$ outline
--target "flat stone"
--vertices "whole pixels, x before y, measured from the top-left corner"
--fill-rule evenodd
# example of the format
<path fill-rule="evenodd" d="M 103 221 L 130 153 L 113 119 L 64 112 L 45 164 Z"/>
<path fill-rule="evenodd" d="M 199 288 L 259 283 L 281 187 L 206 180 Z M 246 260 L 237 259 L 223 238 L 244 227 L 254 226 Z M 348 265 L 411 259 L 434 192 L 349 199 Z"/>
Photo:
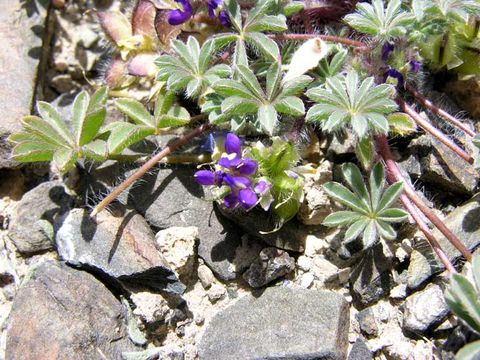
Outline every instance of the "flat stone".
<path fill-rule="evenodd" d="M 105 286 L 88 273 L 75 270 L 56 262 L 45 262 L 34 270 L 29 281 L 19 289 L 14 301 L 9 321 L 6 344 L 6 360 L 33 360 L 44 359 L 75 360 L 107 358 L 120 360 L 122 351 L 134 351 L 134 347 L 128 339 L 124 311 L 120 303 Z"/>
<path fill-rule="evenodd" d="M 142 286 L 155 290 L 160 290 L 180 294 L 184 292 L 185 286 L 180 282 L 163 257 L 156 248 L 154 235 L 143 217 L 133 211 L 128 211 L 124 214 L 115 216 L 106 211 L 99 213 L 94 221 L 84 209 L 74 209 L 67 216 L 62 226 L 57 233 L 56 239 L 59 256 L 72 265 L 86 268 L 107 276 L 112 281 L 116 280 L 123 285 Z"/>
<path fill-rule="evenodd" d="M 295 218 L 289 221 L 281 227 L 278 231 L 274 231 L 278 226 L 274 221 L 269 213 L 259 209 L 255 208 L 246 213 L 243 209 L 237 209 L 233 210 L 227 209 L 223 206 L 219 206 L 219 209 L 223 215 L 231 220 L 247 233 L 253 237 L 259 238 L 269 245 L 282 249 L 297 252 L 303 252 L 305 248 L 306 239 L 308 235 L 319 228 L 314 226 L 306 226 Z"/>
<path fill-rule="evenodd" d="M 264 286 L 273 281 L 287 274 L 295 269 L 295 260 L 289 256 L 288 252 L 271 247 L 262 250 L 257 258 L 243 275 L 243 277 L 248 284 L 252 287 L 257 288 Z"/>
<path fill-rule="evenodd" d="M 349 306 L 342 296 L 337 293 L 302 289 L 293 289 L 282 287 L 267 288 L 260 296 L 247 295 L 214 316 L 208 324 L 198 346 L 199 358 L 207 360 L 236 360 L 289 359 L 293 360 L 308 359 L 345 359 L 347 354 L 349 319 Z"/>
<path fill-rule="evenodd" d="M 0 136 L 0 168 L 12 167 L 17 164 L 9 160 L 10 146 L 4 140 L 6 135 L 21 129 L 20 118 L 31 114 L 38 81 L 37 78 L 44 74 L 43 68 L 45 63 L 47 46 L 43 47 L 43 39 L 45 35 L 48 1 L 42 0 L 34 2 L 27 2 L 20 0 L 0 1 L 0 42 L 5 50 L 0 53 Z"/>
<path fill-rule="evenodd" d="M 369 308 L 365 308 L 367 309 L 362 310 L 356 314 L 356 319 L 358 320 L 362 333 L 369 336 L 376 336 L 378 333 L 378 328 L 373 311 Z"/>
<path fill-rule="evenodd" d="M 434 138 L 430 139 L 432 148 L 429 153 L 425 157 L 421 159 L 422 169 L 422 174 L 420 179 L 426 182 L 434 185 L 452 193 L 465 194 L 472 194 L 476 189 L 478 181 L 478 174 L 472 165 L 466 163 L 444 144 Z M 465 140 L 467 147 L 474 151 L 472 144 L 468 144 L 469 140 Z"/>
<path fill-rule="evenodd" d="M 475 250 L 480 244 L 480 194 L 477 194 L 470 200 L 463 205 L 458 207 L 442 220 L 445 224 L 463 243 L 470 251 Z M 459 251 L 441 234 L 439 230 L 435 228 L 432 233 L 438 241 L 445 253 L 452 263 L 456 263 L 462 257 Z M 431 275 L 439 273 L 446 269 L 444 266 L 437 258 L 432 256 L 432 259 L 428 258 L 428 262 L 430 267 L 429 271 L 425 271 L 417 275 L 417 282 L 422 283 L 428 279 Z"/>
<path fill-rule="evenodd" d="M 155 236 L 157 247 L 173 270 L 180 276 L 190 276 L 192 275 L 196 254 L 196 241 L 198 237 L 198 227 L 172 227 L 159 231 Z"/>
<path fill-rule="evenodd" d="M 351 273 L 350 282 L 353 299 L 361 306 L 366 306 L 374 303 L 384 296 L 388 294 L 393 283 L 390 269 L 392 265 L 392 259 L 385 255 L 382 248 L 382 244 L 379 244 L 366 251 Z"/>
<path fill-rule="evenodd" d="M 176 226 L 196 226 L 198 230 L 199 245 L 198 254 L 220 279 L 226 281 L 235 279 L 241 275 L 231 265 L 235 256 L 235 250 L 241 243 L 240 238 L 242 234 L 233 224 L 221 215 L 211 200 L 212 196 L 205 193 L 204 188 L 195 182 L 193 178 L 195 167 L 179 167 L 174 169 L 157 169 L 142 178 L 142 183 L 134 186 L 128 193 L 128 199 L 122 199 L 134 207 L 138 212 L 144 215 L 149 224 L 160 229 Z"/>
<path fill-rule="evenodd" d="M 373 355 L 371 351 L 370 351 L 365 343 L 361 338 L 357 338 L 350 351 L 348 356 L 348 360 L 371 360 L 373 359 Z"/>
<path fill-rule="evenodd" d="M 409 296 L 406 300 L 404 309 L 403 328 L 406 331 L 417 334 L 425 334 L 427 331 L 440 324 L 444 321 L 450 312 L 449 308 L 445 301 L 442 288 L 438 285 L 434 284 L 429 284 L 425 289 Z"/>
<path fill-rule="evenodd" d="M 15 245 L 19 252 L 29 255 L 53 249 L 54 248 L 53 235 L 54 230 L 61 222 L 72 205 L 72 198 L 65 191 L 65 189 L 61 182 L 55 181 L 52 181 L 43 183 L 26 193 L 18 204 L 14 213 L 11 219 L 8 235 Z"/>

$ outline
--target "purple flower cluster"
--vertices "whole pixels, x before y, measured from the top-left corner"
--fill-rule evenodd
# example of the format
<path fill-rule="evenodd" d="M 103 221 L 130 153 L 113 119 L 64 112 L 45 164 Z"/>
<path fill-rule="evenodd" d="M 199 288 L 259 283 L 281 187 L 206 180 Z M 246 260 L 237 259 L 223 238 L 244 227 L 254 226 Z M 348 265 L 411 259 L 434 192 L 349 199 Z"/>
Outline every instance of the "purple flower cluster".
<path fill-rule="evenodd" d="M 218 162 L 218 170 L 214 171 L 206 170 L 197 171 L 194 176 L 195 179 L 199 184 L 207 186 L 211 185 L 219 187 L 227 185 L 230 191 L 223 199 L 224 205 L 228 208 L 233 208 L 240 206 L 245 209 L 249 209 L 256 205 L 259 200 L 258 196 L 261 196 L 268 192 L 271 186 L 267 181 L 261 180 L 254 185 L 252 177 L 257 173 L 257 162 L 248 157 L 243 158 L 242 156 L 240 139 L 232 133 L 228 133 L 226 137 L 225 146 L 225 152 Z"/>
<path fill-rule="evenodd" d="M 390 83 L 394 84 L 399 89 L 403 88 L 404 84 L 404 76 L 401 71 L 404 71 L 405 67 L 403 67 L 400 71 L 395 68 L 389 68 L 384 74 L 383 81 L 386 83 Z M 387 42 L 382 46 L 382 60 L 385 61 L 389 60 L 390 54 L 395 50 L 395 46 L 393 43 Z M 408 71 L 415 73 L 419 71 L 422 65 L 416 60 L 411 60 L 407 63 L 408 67 Z"/>
<path fill-rule="evenodd" d="M 168 23 L 171 25 L 179 25 L 189 20 L 192 15 L 193 8 L 189 0 L 174 0 L 181 5 L 181 8 L 170 11 L 168 15 Z M 231 23 L 227 11 L 223 9 L 223 0 L 209 0 L 207 5 L 209 14 L 211 18 L 217 17 L 222 25 L 226 27 L 230 27 Z"/>
<path fill-rule="evenodd" d="M 208 8 L 209 16 L 213 18 L 217 16 L 219 20 L 222 25 L 226 27 L 231 27 L 231 23 L 227 11 L 223 10 L 223 0 L 209 0 L 208 3 Z"/>

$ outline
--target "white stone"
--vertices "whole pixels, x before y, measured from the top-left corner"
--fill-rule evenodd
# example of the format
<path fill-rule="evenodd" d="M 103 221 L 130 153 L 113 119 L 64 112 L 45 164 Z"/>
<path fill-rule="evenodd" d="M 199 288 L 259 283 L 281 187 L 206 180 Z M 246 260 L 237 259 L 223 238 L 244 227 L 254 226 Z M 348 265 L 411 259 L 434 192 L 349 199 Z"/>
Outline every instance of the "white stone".
<path fill-rule="evenodd" d="M 223 298 L 225 294 L 226 290 L 225 289 L 222 285 L 214 283 L 210 288 L 207 293 L 208 299 L 209 297 L 210 302 L 214 303 Z"/>
<path fill-rule="evenodd" d="M 160 231 L 156 235 L 156 239 L 157 247 L 174 271 L 175 271 L 181 276 L 191 274 L 195 259 L 195 250 L 196 240 L 198 237 L 198 227 L 171 227 Z"/>
<path fill-rule="evenodd" d="M 306 273 L 301 277 L 300 282 L 300 286 L 307 289 L 308 288 L 311 286 L 314 280 L 315 276 L 311 273 Z"/>
<path fill-rule="evenodd" d="M 305 243 L 305 255 L 311 257 L 321 253 L 328 248 L 328 242 L 324 239 L 323 239 L 311 234 L 310 234 L 306 236 Z"/>
<path fill-rule="evenodd" d="M 311 259 L 308 257 L 303 255 L 298 258 L 297 263 L 298 268 L 302 270 L 303 271 L 307 272 L 311 269 L 313 264 Z"/>
<path fill-rule="evenodd" d="M 136 307 L 133 311 L 133 314 L 139 316 L 143 321 L 147 323 L 151 323 L 164 320 L 167 315 L 169 311 L 168 303 L 160 294 L 156 294 L 147 292 L 141 292 L 137 293 L 134 293 L 130 296 L 132 301 Z"/>
<path fill-rule="evenodd" d="M 394 300 L 398 300 L 405 299 L 407 295 L 407 285 L 405 284 L 400 284 L 391 289 L 390 294 L 390 298 Z"/>
<path fill-rule="evenodd" d="M 333 264 L 322 256 L 316 256 L 313 261 L 314 265 L 312 270 L 318 280 L 323 283 L 329 283 L 338 282 L 338 274 L 339 270 L 338 267 Z"/>
<path fill-rule="evenodd" d="M 204 289 L 208 289 L 215 281 L 215 277 L 212 271 L 205 265 L 200 265 L 198 268 L 198 277 Z"/>

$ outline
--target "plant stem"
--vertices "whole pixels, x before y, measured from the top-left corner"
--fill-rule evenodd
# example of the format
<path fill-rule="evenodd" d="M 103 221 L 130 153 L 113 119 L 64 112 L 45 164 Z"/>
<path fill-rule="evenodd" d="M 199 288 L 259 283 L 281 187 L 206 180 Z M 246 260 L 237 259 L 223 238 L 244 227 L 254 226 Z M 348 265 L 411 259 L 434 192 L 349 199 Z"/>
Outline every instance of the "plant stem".
<path fill-rule="evenodd" d="M 416 193 L 413 187 L 403 177 L 396 162 L 394 161 L 387 139 L 384 135 L 379 135 L 376 139 L 377 147 L 387 166 L 387 177 L 391 182 L 402 181 L 404 185 L 404 193 L 408 198 L 432 223 L 447 239 L 465 258 L 467 261 L 471 261 L 472 257 L 471 253 L 455 234 L 452 233 L 443 222 L 420 198 Z"/>
<path fill-rule="evenodd" d="M 412 117 L 415 122 L 426 131 L 436 138 L 448 147 L 454 152 L 468 163 L 473 164 L 475 159 L 467 153 L 457 145 L 443 133 L 432 125 L 430 122 L 424 119 L 410 106 L 402 99 L 398 97 L 397 102 L 402 110 L 407 114 Z"/>
<path fill-rule="evenodd" d="M 212 125 L 208 123 L 202 125 L 190 132 L 180 138 L 172 144 L 166 147 L 158 153 L 142 166 L 138 170 L 119 185 L 95 207 L 91 215 L 92 217 L 94 216 L 104 209 L 124 191 L 137 180 L 139 179 L 153 167 L 163 158 L 180 147 L 184 145 L 194 138 L 211 129 Z"/>
<path fill-rule="evenodd" d="M 475 137 L 475 132 L 470 129 L 464 124 L 456 118 L 445 111 L 441 109 L 435 105 L 429 100 L 419 93 L 415 88 L 410 85 L 405 86 L 409 92 L 414 96 L 417 101 L 423 105 L 423 106 L 452 124 L 458 127 L 468 135 L 472 137 Z"/>
<path fill-rule="evenodd" d="M 456 270 L 453 265 L 448 258 L 426 223 L 425 223 L 415 207 L 408 197 L 404 194 L 400 195 L 400 200 L 407 211 L 412 217 L 416 223 L 419 229 L 422 231 L 430 245 L 444 265 L 446 269 L 452 273 L 456 273 Z"/>
<path fill-rule="evenodd" d="M 329 35 L 313 34 L 294 34 L 288 33 L 290 34 L 272 34 L 268 35 L 271 39 L 276 40 L 289 40 L 300 41 L 307 40 L 315 38 L 320 38 L 325 41 L 340 43 L 351 46 L 362 48 L 366 48 L 366 44 L 362 42 L 357 41 L 342 37 Z"/>

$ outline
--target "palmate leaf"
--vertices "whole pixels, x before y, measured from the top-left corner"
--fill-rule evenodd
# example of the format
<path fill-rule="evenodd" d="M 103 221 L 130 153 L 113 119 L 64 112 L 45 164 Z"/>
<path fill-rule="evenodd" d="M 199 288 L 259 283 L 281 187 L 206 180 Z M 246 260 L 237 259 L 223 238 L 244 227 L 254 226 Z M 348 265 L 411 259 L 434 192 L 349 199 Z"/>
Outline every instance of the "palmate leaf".
<path fill-rule="evenodd" d="M 191 98 L 196 98 L 202 95 L 213 82 L 221 78 L 228 77 L 231 71 L 229 67 L 223 64 L 211 66 L 215 59 L 214 55 L 221 47 L 225 46 L 228 42 L 235 39 L 224 36 L 209 40 L 201 47 L 196 39 L 191 35 L 185 43 L 178 40 L 174 40 L 172 46 L 175 56 L 169 55 L 163 55 L 156 59 L 155 63 L 159 70 L 157 74 L 157 80 L 166 81 L 168 90 L 175 91 L 186 91 L 186 95 Z"/>
<path fill-rule="evenodd" d="M 369 190 L 367 187 L 359 168 L 355 164 L 348 163 L 342 165 L 341 171 L 346 184 L 352 191 L 337 182 L 329 182 L 323 185 L 324 191 L 334 200 L 352 210 L 333 213 L 326 217 L 323 223 L 325 226 L 336 227 L 348 226 L 344 240 L 348 242 L 362 236 L 364 248 L 368 248 L 375 244 L 379 237 L 392 241 L 396 236 L 396 232 L 390 224 L 404 221 L 408 214 L 402 209 L 390 207 L 396 202 L 402 191 L 402 183 L 395 183 L 384 191 L 385 181 L 385 175 L 383 165 L 379 163 L 375 165 L 370 174 Z"/>
<path fill-rule="evenodd" d="M 83 91 L 78 94 L 74 100 L 71 117 L 72 129 L 70 130 L 56 109 L 46 102 L 38 102 L 37 109 L 40 116 L 27 116 L 21 120 L 24 130 L 18 133 L 12 134 L 9 139 L 15 145 L 12 155 L 13 159 L 22 162 L 53 161 L 62 172 L 69 170 L 79 158 L 85 157 L 90 158 L 91 152 L 84 150 L 97 136 L 106 116 L 105 104 L 107 99 L 107 88 L 103 87 L 96 91 L 91 98 Z"/>
<path fill-rule="evenodd" d="M 402 0 L 390 0 L 385 8 L 384 0 L 373 0 L 371 4 L 364 2 L 357 4 L 355 13 L 347 15 L 344 19 L 345 22 L 358 31 L 367 34 L 386 40 L 401 36 L 406 33 L 406 26 L 414 17 L 412 14 L 401 9 Z"/>
<path fill-rule="evenodd" d="M 331 78 L 327 78 L 325 86 L 317 86 L 307 91 L 307 96 L 318 104 L 311 107 L 306 116 L 306 120 L 310 122 L 319 123 L 324 130 L 331 132 L 336 131 L 350 125 L 360 140 L 372 133 L 387 133 L 389 128 L 388 122 L 385 116 L 395 110 L 397 107 L 394 101 L 390 98 L 392 89 L 390 85 L 385 84 L 379 85 L 374 84 L 373 78 L 369 77 L 360 82 L 358 75 L 355 71 L 351 70 L 344 76 L 340 76 Z"/>
<path fill-rule="evenodd" d="M 265 90 L 263 89 L 254 73 L 247 66 L 237 65 L 238 80 L 220 80 L 213 83 L 212 87 L 216 94 L 224 98 L 222 99 L 216 97 L 217 104 L 215 107 L 211 101 L 201 109 L 209 114 L 209 118 L 212 123 L 217 123 L 228 120 L 233 117 L 236 124 L 245 122 L 245 117 L 254 117 L 252 122 L 257 132 L 273 135 L 278 123 L 278 114 L 283 114 L 289 116 L 302 116 L 306 111 L 302 100 L 295 96 L 306 87 L 311 80 L 311 77 L 304 76 L 282 83 L 282 72 L 278 63 L 273 63 L 267 71 Z M 220 101 L 222 106 L 217 107 Z"/>
<path fill-rule="evenodd" d="M 232 58 L 233 65 L 248 65 L 247 52 L 247 44 L 250 49 L 256 50 L 267 59 L 275 61 L 279 59 L 280 52 L 278 46 L 275 41 L 267 37 L 263 32 L 279 32 L 287 30 L 286 18 L 281 12 L 282 9 L 275 6 L 277 1 L 271 0 L 261 0 L 257 2 L 255 7 L 251 9 L 242 23 L 241 9 L 236 0 L 225 0 L 224 2 L 227 13 L 232 24 L 232 28 L 235 32 L 216 35 L 211 38 L 212 41 L 222 46 L 235 42 L 235 47 Z"/>
<path fill-rule="evenodd" d="M 154 114 L 150 114 L 143 104 L 134 99 L 126 98 L 122 98 L 115 101 L 115 105 L 119 111 L 126 115 L 134 124 L 119 122 L 111 123 L 103 132 L 110 132 L 108 144 L 110 153 L 115 154 L 119 153 L 132 144 L 139 141 L 148 136 L 160 133 L 162 129 L 167 128 L 186 125 L 190 120 L 190 115 L 186 109 L 173 104 L 174 98 L 174 93 L 161 88 L 157 95 Z"/>

